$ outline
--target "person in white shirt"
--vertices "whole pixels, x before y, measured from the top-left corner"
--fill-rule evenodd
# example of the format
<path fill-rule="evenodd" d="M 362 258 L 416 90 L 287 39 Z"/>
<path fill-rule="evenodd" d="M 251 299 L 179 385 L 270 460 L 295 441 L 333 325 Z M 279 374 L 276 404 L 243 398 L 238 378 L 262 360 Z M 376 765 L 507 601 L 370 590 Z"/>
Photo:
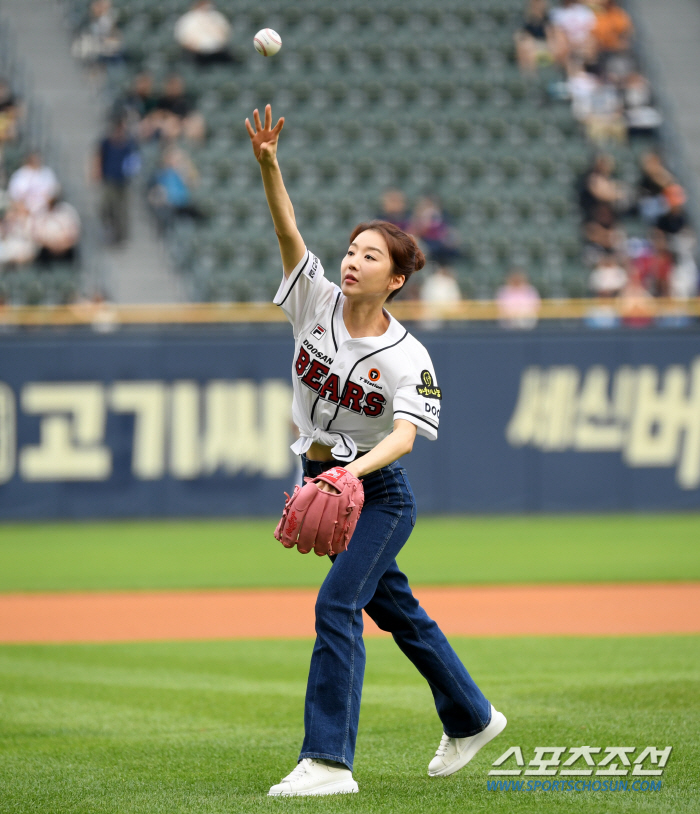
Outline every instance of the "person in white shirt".
<path fill-rule="evenodd" d="M 224 15 L 218 11 L 210 0 L 197 0 L 189 11 L 184 14 L 177 20 L 174 33 L 176 41 L 186 50 L 195 56 L 200 62 L 205 63 L 219 61 L 229 61 L 228 45 L 231 34 L 231 25 Z"/>
<path fill-rule="evenodd" d="M 357 792 L 358 786 L 352 775 L 365 658 L 362 610 L 387 631 L 430 684 L 444 732 L 428 771 L 431 776 L 445 776 L 461 768 L 507 724 L 504 716 L 490 705 L 436 624 L 419 605 L 395 559 L 415 525 L 415 503 L 405 470 L 397 459 L 411 451 L 417 433 L 434 440 L 438 430 L 442 392 L 427 350 L 383 308 L 425 262 L 415 240 L 393 224 L 379 220 L 360 224 L 351 232 L 349 249 L 341 264 L 341 286 L 329 282 L 318 258 L 308 250 L 298 229 L 276 156 L 283 118 L 272 128 L 271 107 L 266 106 L 264 126 L 256 109 L 254 113 L 255 128 L 246 120 L 279 244 L 284 274 L 274 302 L 284 310 L 294 329 L 293 416 L 301 435 L 292 448 L 301 455 L 305 475 L 313 477 L 339 464 L 364 483 L 365 504 L 347 550 L 337 555 L 316 599 L 316 637 L 309 674 L 304 715 L 305 735 L 297 767 L 268 793 L 272 796 L 305 796 Z M 318 487 L 333 493 L 335 487 L 321 482 Z"/>
<path fill-rule="evenodd" d="M 70 204 L 55 197 L 50 201 L 47 209 L 34 218 L 33 229 L 33 238 L 40 247 L 38 262 L 49 263 L 55 260 L 74 260 L 76 252 L 76 247 L 80 239 L 81 223 L 77 210 Z"/>
<path fill-rule="evenodd" d="M 564 41 L 564 59 L 567 60 L 571 57 L 583 59 L 587 61 L 594 61 L 596 54 L 596 44 L 592 33 L 597 19 L 595 13 L 587 6 L 575 0 L 563 0 L 560 6 L 553 9 L 550 14 L 553 25 Z"/>
<path fill-rule="evenodd" d="M 36 214 L 45 210 L 50 202 L 57 194 L 59 190 L 58 180 L 53 170 L 43 164 L 41 156 L 37 151 L 28 154 L 23 165 L 12 174 L 8 187 L 9 196 L 14 201 L 23 203 L 32 215 Z"/>
<path fill-rule="evenodd" d="M 432 274 L 427 277 L 420 288 L 420 299 L 424 306 L 423 313 L 422 327 L 428 330 L 434 330 L 442 326 L 444 317 L 455 313 L 457 304 L 461 301 L 461 293 L 458 282 L 450 268 L 445 266 L 437 266 Z"/>

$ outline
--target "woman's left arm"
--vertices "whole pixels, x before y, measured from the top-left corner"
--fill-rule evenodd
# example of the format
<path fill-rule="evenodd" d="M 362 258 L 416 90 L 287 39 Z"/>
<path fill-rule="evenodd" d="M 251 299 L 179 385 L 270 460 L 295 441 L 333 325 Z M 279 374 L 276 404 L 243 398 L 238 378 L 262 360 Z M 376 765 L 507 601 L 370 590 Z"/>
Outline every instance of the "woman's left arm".
<path fill-rule="evenodd" d="M 359 478 L 390 464 L 397 460 L 405 454 L 411 452 L 416 435 L 417 429 L 416 425 L 404 419 L 395 419 L 393 431 L 371 450 L 343 468 L 349 472 Z M 326 482 L 320 482 L 316 485 L 324 491 L 333 492 L 339 491 Z"/>

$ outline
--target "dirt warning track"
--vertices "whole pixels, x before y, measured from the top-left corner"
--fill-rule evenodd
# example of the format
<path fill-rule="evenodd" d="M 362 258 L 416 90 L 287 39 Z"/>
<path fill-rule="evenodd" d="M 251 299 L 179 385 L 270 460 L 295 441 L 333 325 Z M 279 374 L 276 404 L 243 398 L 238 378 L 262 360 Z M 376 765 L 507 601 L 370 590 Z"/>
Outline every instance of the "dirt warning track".
<path fill-rule="evenodd" d="M 289 638 L 314 636 L 315 590 L 302 589 L 26 594 L 0 594 L 0 643 L 50 643 L 243 638 Z M 608 584 L 415 588 L 415 593 L 426 610 L 448 635 L 487 636 L 533 635 L 627 635 L 700 633 L 700 583 L 672 584 Z M 365 614 L 365 635 L 385 635 Z"/>

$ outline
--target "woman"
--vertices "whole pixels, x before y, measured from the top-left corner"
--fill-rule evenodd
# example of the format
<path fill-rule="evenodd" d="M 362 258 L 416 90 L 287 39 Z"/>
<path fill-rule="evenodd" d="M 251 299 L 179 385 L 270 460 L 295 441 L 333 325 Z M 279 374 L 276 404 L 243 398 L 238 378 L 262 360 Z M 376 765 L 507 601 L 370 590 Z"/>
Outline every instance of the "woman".
<path fill-rule="evenodd" d="M 523 74 L 530 76 L 535 76 L 539 66 L 551 64 L 557 49 L 555 38 L 555 32 L 552 25 L 546 0 L 529 0 L 521 27 L 514 35 L 517 59 L 520 68 Z"/>
<path fill-rule="evenodd" d="M 414 498 L 399 458 L 410 451 L 417 433 L 436 439 L 441 395 L 428 353 L 383 307 L 425 261 L 414 240 L 391 223 L 376 221 L 356 227 L 341 266 L 341 288 L 327 281 L 318 259 L 305 248 L 276 158 L 277 145 L 284 118 L 273 129 L 270 105 L 266 106 L 264 127 L 256 110 L 254 114 L 255 128 L 245 119 L 280 246 L 284 278 L 275 299 L 291 321 L 295 337 L 293 418 L 301 433 L 292 450 L 302 455 L 304 474 L 312 478 L 338 464 L 363 481 L 366 502 L 348 549 L 337 556 L 320 590 L 316 606 L 316 640 L 312 657 L 305 704 L 305 736 L 297 767 L 268 793 L 272 796 L 301 796 L 357 792 L 352 773 L 365 659 L 362 609 L 393 638 L 430 684 L 445 732 L 428 772 L 430 776 L 449 775 L 466 764 L 480 748 L 502 731 L 507 721 L 482 694 L 435 623 L 421 610 L 395 560 L 415 524 Z M 321 483 L 318 488 L 333 491 L 332 485 Z"/>

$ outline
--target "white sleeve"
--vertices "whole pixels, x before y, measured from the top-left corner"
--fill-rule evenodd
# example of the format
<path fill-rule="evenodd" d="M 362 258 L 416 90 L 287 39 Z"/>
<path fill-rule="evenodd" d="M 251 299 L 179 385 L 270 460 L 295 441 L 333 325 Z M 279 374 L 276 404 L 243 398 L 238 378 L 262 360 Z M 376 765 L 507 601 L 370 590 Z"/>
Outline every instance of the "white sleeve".
<path fill-rule="evenodd" d="M 433 366 L 427 351 L 419 344 L 420 351 L 415 358 L 410 360 L 406 367 L 407 372 L 402 378 L 393 398 L 393 417 L 410 421 L 416 425 L 418 434 L 430 440 L 437 440 L 442 392 L 438 386 Z"/>
<path fill-rule="evenodd" d="M 293 327 L 295 336 L 298 332 L 312 316 L 325 306 L 336 288 L 325 276 L 324 270 L 318 258 L 307 249 L 302 259 L 289 276 L 283 279 L 273 300 L 274 304 L 280 306 L 287 316 Z"/>

